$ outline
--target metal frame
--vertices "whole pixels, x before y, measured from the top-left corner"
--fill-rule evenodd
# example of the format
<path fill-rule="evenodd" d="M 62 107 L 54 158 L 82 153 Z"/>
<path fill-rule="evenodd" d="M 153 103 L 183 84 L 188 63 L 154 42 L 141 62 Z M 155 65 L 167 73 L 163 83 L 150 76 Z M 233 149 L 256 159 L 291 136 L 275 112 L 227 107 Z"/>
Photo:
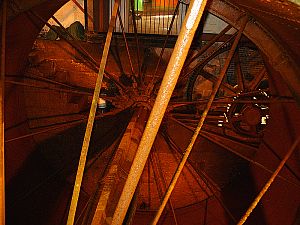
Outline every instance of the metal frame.
<path fill-rule="evenodd" d="M 6 37 L 7 15 L 7 0 L 3 0 L 2 5 L 2 17 L 1 40 L 1 58 L 0 91 L 0 126 L 0 218 L 1 224 L 5 225 L 5 155 L 4 134 L 5 126 L 4 124 L 5 110 L 4 108 L 5 100 L 4 96 L 5 92 L 5 75 L 6 71 L 5 67 L 6 63 Z"/>
<path fill-rule="evenodd" d="M 267 46 L 263 46 L 263 43 L 258 45 L 258 39 L 266 37 L 269 39 L 273 37 L 262 29 L 260 29 L 252 22 L 254 21 L 249 21 L 249 23 L 246 27 L 244 33 L 249 36 L 250 39 L 254 40 L 253 42 L 257 44 L 260 48 L 269 58 L 272 64 L 276 70 L 280 72 L 294 94 L 296 98 L 300 99 L 300 93 L 298 88 L 300 83 L 299 79 L 297 77 L 298 66 L 294 64 L 293 60 L 291 60 L 288 56 L 284 54 L 284 50 L 277 46 L 274 40 L 271 44 Z M 234 11 L 233 15 L 228 15 L 224 16 L 222 13 L 227 10 L 222 9 L 222 7 L 230 7 L 225 3 L 218 1 L 214 1 L 211 7 L 213 11 L 217 14 L 223 15 L 223 19 L 227 18 L 227 20 L 231 19 L 231 22 L 239 27 L 243 26 L 240 21 L 235 19 L 241 17 L 242 13 L 235 9 L 229 8 L 232 10 L 230 12 Z M 261 198 L 273 181 L 288 158 L 296 147 L 300 140 L 298 139 L 288 153 L 275 172 L 266 186 L 261 193 L 260 198 Z M 208 102 L 207 107 L 201 120 L 194 136 L 197 137 L 203 124 L 205 118 L 212 102 L 215 94 L 213 94 Z M 257 29 L 262 36 L 256 34 L 255 37 L 250 33 L 250 29 Z M 274 49 L 279 51 L 279 55 L 274 56 L 270 54 L 271 48 L 274 53 Z M 220 78 L 217 83 L 216 87 L 221 84 L 222 79 Z M 225 68 L 222 72 L 223 77 L 226 71 Z M 241 81 L 243 80 L 239 79 L 240 86 L 243 86 Z M 229 58 L 229 60 L 234 56 L 231 50 L 232 55 Z M 157 132 L 153 131 L 154 137 Z M 163 86 L 165 86 L 166 82 L 163 82 Z M 256 199 L 256 203 L 260 200 Z M 253 210 L 253 205 L 248 209 L 252 208 Z M 289 76 L 285 75 L 289 73 Z M 218 88 L 216 88 L 215 91 L 216 92 Z M 185 162 L 181 163 L 184 165 Z M 284 59 L 282 63 L 282 58 Z M 238 62 L 238 59 L 235 60 Z M 157 217 L 159 218 L 159 214 Z"/>

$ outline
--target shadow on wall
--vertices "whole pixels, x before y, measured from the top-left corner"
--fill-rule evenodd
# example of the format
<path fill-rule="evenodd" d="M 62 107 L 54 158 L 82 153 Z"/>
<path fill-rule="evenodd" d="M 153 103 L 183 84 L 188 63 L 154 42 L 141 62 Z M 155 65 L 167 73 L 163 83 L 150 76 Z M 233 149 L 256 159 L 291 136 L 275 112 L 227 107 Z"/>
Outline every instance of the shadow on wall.
<path fill-rule="evenodd" d="M 13 178 L 11 183 L 7 186 L 7 224 L 22 225 L 28 224 L 35 225 L 48 224 L 47 221 L 51 220 L 52 211 L 56 209 L 57 200 L 61 198 L 63 192 L 71 189 L 74 177 L 70 175 L 75 173 L 79 159 L 82 143 L 85 131 L 86 123 L 72 128 L 60 134 L 41 143 L 31 155 L 20 170 L 17 176 Z M 114 117 L 100 120 L 95 122 L 89 149 L 88 160 L 94 156 L 100 154 L 111 145 L 113 144 L 116 139 L 125 129 L 130 116 L 130 111 L 120 113 Z M 63 199 L 66 205 L 69 195 L 65 193 Z"/>

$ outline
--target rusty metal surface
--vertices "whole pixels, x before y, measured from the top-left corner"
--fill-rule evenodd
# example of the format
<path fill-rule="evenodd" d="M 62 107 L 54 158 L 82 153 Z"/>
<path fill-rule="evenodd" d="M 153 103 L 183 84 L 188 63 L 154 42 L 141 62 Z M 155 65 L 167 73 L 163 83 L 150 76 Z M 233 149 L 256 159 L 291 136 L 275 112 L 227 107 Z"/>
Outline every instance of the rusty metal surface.
<path fill-rule="evenodd" d="M 114 5 L 112 16 L 103 52 L 102 58 L 100 64 L 98 75 L 95 87 L 92 103 L 90 110 L 89 116 L 83 143 L 79 162 L 73 193 L 69 213 L 67 223 L 68 225 L 72 225 L 74 222 L 77 205 L 84 171 L 88 149 L 94 122 L 97 107 L 97 103 L 99 98 L 101 87 L 102 82 L 108 54 L 113 31 L 115 24 L 119 3 L 117 0 Z"/>
<path fill-rule="evenodd" d="M 298 137 L 287 152 L 286 154 L 268 181 L 264 186 L 260 192 L 249 207 L 247 211 L 246 211 L 244 215 L 238 223 L 237 225 L 243 225 L 247 220 L 250 215 L 262 198 L 268 190 L 274 181 L 277 176 L 284 166 L 287 161 L 295 150 L 296 150 L 298 145 L 300 141 L 300 137 Z"/>
<path fill-rule="evenodd" d="M 0 223 L 4 225 L 5 225 L 5 158 L 4 133 L 5 127 L 4 123 L 5 119 L 4 111 L 5 97 L 4 99 L 5 89 L 5 79 L 6 65 L 5 67 L 6 61 L 6 43 L 7 9 L 7 0 L 2 1 L 2 17 L 1 40 L 1 58 L 0 91 L 0 145 Z"/>
<path fill-rule="evenodd" d="M 248 12 L 256 19 L 266 26 L 271 34 L 275 35 L 276 39 L 281 42 L 284 47 L 297 58 L 299 59 L 300 55 L 299 52 L 300 46 L 299 41 L 300 29 L 299 31 L 300 21 L 300 7 L 292 3 L 287 0 L 276 0 L 270 1 L 266 0 L 256 1 L 244 1 L 230 0 L 230 3 L 235 5 L 244 10 Z"/>
<path fill-rule="evenodd" d="M 253 17 L 249 22 L 244 31 L 244 35 L 248 37 L 262 52 L 266 57 L 268 61 L 276 71 L 280 73 L 286 83 L 293 94 L 297 98 L 298 104 L 300 101 L 300 89 L 299 62 L 297 65 L 297 58 L 293 57 L 285 47 L 284 48 L 285 44 L 280 41 L 265 28 L 261 22 Z M 238 20 L 245 12 L 229 3 L 224 1 L 219 0 L 215 0 L 211 2 L 209 10 L 212 13 L 216 15 L 236 28 L 240 28 L 240 24 Z M 270 27 L 273 26 L 269 23 Z"/>
<path fill-rule="evenodd" d="M 158 221 L 163 211 L 167 201 L 168 201 L 180 175 L 189 156 L 194 144 L 195 143 L 198 136 L 203 125 L 209 110 L 216 95 L 221 85 L 223 79 L 226 73 L 237 46 L 244 29 L 248 21 L 248 17 L 244 17 L 243 19 L 242 17 L 242 24 L 241 28 L 238 33 L 231 48 L 227 58 L 224 66 L 221 71 L 217 81 L 211 94 L 209 100 L 205 109 L 202 114 L 201 118 L 193 135 L 191 139 L 191 141 L 186 149 L 184 154 L 182 160 L 178 166 L 178 167 L 167 190 L 165 194 L 164 199 L 152 223 L 153 225 L 157 224 Z"/>
<path fill-rule="evenodd" d="M 186 16 L 183 27 L 180 33 L 175 47 L 167 68 L 163 81 L 152 110 L 143 135 L 134 161 L 131 168 L 123 190 L 113 217 L 112 224 L 116 225 L 122 223 L 138 182 L 143 170 L 152 146 L 168 104 L 182 68 L 193 38 L 206 4 L 206 1 L 192 1 L 191 5 Z"/>
<path fill-rule="evenodd" d="M 118 197 L 123 185 L 132 163 L 138 146 L 138 141 L 141 137 L 145 126 L 146 120 L 148 116 L 148 110 L 142 107 L 136 109 L 129 123 L 116 152 L 109 166 L 109 170 L 102 181 L 101 180 L 102 185 L 99 198 L 96 202 L 97 204 L 93 218 L 91 224 L 103 224 L 108 218 L 112 216 L 110 212 L 114 212 L 117 202 L 115 201 Z"/>
<path fill-rule="evenodd" d="M 273 57 L 272 54 L 277 54 L 276 50 L 276 48 L 268 48 L 265 46 L 270 46 L 268 42 L 269 40 L 269 39 L 265 37 L 260 39 L 265 39 L 265 41 L 261 41 L 260 42 L 259 37 L 252 37 L 253 41 L 255 38 L 256 42 L 256 43 L 260 43 L 260 45 L 266 45 L 264 46 L 263 47 L 264 53 L 269 52 L 268 54 L 271 55 L 271 59 Z M 251 23 L 251 28 L 250 26 L 246 28 L 246 30 L 248 33 L 249 35 L 251 29 L 249 29 L 254 27 L 253 19 L 254 21 L 259 20 L 259 22 L 264 22 L 258 18 L 269 17 L 272 15 L 257 15 L 259 14 L 257 9 L 250 9 L 248 6 L 248 8 L 252 15 L 256 14 L 250 23 Z M 289 68 L 281 68 L 280 72 L 286 75 L 284 76 L 288 76 L 290 74 L 289 70 L 293 71 L 291 72 L 292 76 L 294 71 L 294 76 L 296 71 L 298 70 L 293 70 Z M 282 23 L 279 33 L 283 33 L 283 29 L 289 30 L 294 30 L 294 28 L 284 28 L 284 26 Z M 242 3 L 241 3 L 237 1 L 233 1 L 237 4 L 251 5 L 252 4 L 250 1 L 246 1 Z M 270 63 L 272 63 L 276 68 L 276 64 L 278 64 L 282 58 L 279 57 L 277 61 L 277 59 Z M 291 40 L 287 40 L 287 42 L 282 46 L 290 46 Z M 268 37 L 271 39 L 271 43 L 275 39 L 275 44 L 277 39 L 273 36 L 273 37 Z M 262 24 L 269 24 L 269 27 L 273 25 L 272 24 L 271 22 L 267 22 Z M 283 61 L 288 64 L 285 65 L 289 65 L 290 62 L 288 62 L 284 61 L 285 59 L 286 61 L 285 55 L 283 59 Z M 283 21 L 283 18 L 275 18 L 277 22 L 276 22 L 277 24 L 279 19 Z M 291 21 L 291 19 L 289 19 L 286 25 L 290 25 Z M 247 103 L 247 100 L 242 100 L 241 98 L 240 102 Z M 273 34 L 277 32 L 274 30 L 278 24 L 273 28 Z M 261 33 L 257 32 L 254 32 L 257 36 L 261 36 L 259 34 Z M 266 9 L 263 10 L 265 11 L 267 10 L 268 12 L 273 11 L 266 8 Z M 295 53 L 297 48 L 297 42 L 294 49 Z M 292 86 L 294 87 L 298 87 L 297 84 L 293 84 Z M 295 36 L 297 35 L 297 32 L 294 32 L 292 36 L 294 35 Z M 222 12 L 225 14 L 226 13 L 226 9 Z M 233 22 L 237 23 L 239 27 L 239 23 L 236 21 Z M 295 42 L 295 37 L 293 37 L 291 38 L 294 39 L 294 44 Z M 279 17 L 282 17 L 281 11 Z M 281 51 L 285 54 L 287 52 L 285 51 Z M 287 34 L 290 32 L 287 32 L 286 36 L 290 36 Z M 280 7 L 277 7 L 278 10 L 280 10 Z M 274 13 L 277 13 L 275 9 Z M 233 13 L 232 13 L 232 15 L 237 15 Z M 258 22 L 258 26 L 262 26 L 259 24 Z M 228 101 L 229 104 L 232 101 Z M 272 100 L 270 99 L 269 101 L 271 102 Z M 247 7 L 244 7 L 245 10 Z M 274 3 L 270 3 L 270 5 L 272 4 Z M 255 27 L 253 30 L 255 31 Z M 261 7 L 260 12 L 262 9 Z M 256 13 L 253 12 L 256 11 Z M 230 18 L 230 16 L 227 17 Z M 266 32 L 267 34 L 269 33 L 267 32 Z M 289 39 L 289 37 L 286 38 Z M 289 61 L 289 59 L 287 60 L 288 61 Z M 266 103 L 268 102 L 267 100 Z M 278 103 L 280 102 L 279 100 Z M 267 2 L 266 0 L 265 2 Z M 282 4 L 284 4 L 283 2 Z M 255 6 L 254 4 L 253 6 Z M 261 14 L 263 14 L 262 12 Z M 288 27 L 290 26 L 286 26 Z M 274 53 L 275 51 L 276 53 Z M 289 66 L 285 66 L 287 67 Z M 292 83 L 291 81 L 290 83 Z M 280 50 L 280 47 L 279 48 Z M 297 76 L 297 73 L 296 74 Z M 251 101 L 250 102 L 251 104 Z"/>

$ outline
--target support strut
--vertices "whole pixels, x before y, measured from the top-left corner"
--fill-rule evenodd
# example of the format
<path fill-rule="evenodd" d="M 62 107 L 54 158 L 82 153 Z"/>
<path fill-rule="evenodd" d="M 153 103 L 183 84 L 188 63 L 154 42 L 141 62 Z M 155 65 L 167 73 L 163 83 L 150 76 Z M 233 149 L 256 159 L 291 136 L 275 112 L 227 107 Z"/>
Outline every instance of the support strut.
<path fill-rule="evenodd" d="M 127 179 L 112 220 L 112 225 L 120 225 L 123 221 L 136 188 L 142 173 L 155 138 L 161 123 L 168 104 L 182 68 L 195 33 L 207 2 L 207 0 L 193 0 L 191 3 L 183 24 L 181 31 L 179 35 L 173 52 L 164 76 L 164 78 L 154 105 L 141 140 L 134 160 Z"/>
<path fill-rule="evenodd" d="M 287 152 L 285 156 L 280 163 L 277 168 L 268 181 L 262 189 L 258 195 L 252 203 L 244 215 L 238 223 L 237 225 L 243 225 L 246 221 L 261 199 L 268 190 L 275 179 L 278 175 L 281 170 L 284 166 L 287 161 L 297 147 L 300 141 L 300 137 L 298 137 L 291 147 Z"/>
<path fill-rule="evenodd" d="M 178 166 L 176 171 L 167 190 L 162 203 L 158 210 L 156 215 L 152 223 L 152 225 L 156 225 L 164 209 L 167 202 L 170 197 L 173 190 L 181 173 L 188 158 L 195 142 L 197 138 L 204 123 L 206 117 L 208 113 L 214 99 L 221 85 L 223 79 L 225 75 L 230 64 L 232 58 L 234 54 L 236 48 L 241 37 L 244 29 L 248 21 L 248 17 L 244 17 L 242 21 L 242 25 L 240 30 L 239 31 L 230 50 L 224 66 L 221 71 L 217 81 L 210 97 L 207 105 L 205 109 L 202 114 L 201 118 L 189 144 L 183 156 L 182 160 Z"/>
<path fill-rule="evenodd" d="M 5 83 L 4 84 L 5 76 L 5 72 L 6 42 L 6 36 L 7 4 L 7 0 L 4 0 L 2 4 L 2 18 L 1 49 L 1 75 L 0 80 L 1 78 L 0 87 L 0 114 L 1 118 L 0 133 L 0 223 L 4 225 L 5 223 L 5 174 L 4 143 L 4 100 L 5 100 L 4 96 L 5 92 L 4 93 Z"/>
<path fill-rule="evenodd" d="M 95 87 L 92 103 L 90 110 L 88 121 L 85 134 L 81 152 L 77 173 L 73 193 L 69 213 L 67 223 L 67 225 L 73 225 L 74 223 L 75 216 L 80 190 L 81 185 L 85 166 L 88 149 L 94 122 L 96 111 L 98 98 L 99 98 L 104 72 L 109 51 L 109 49 L 112 37 L 112 33 L 114 29 L 118 6 L 119 8 L 119 0 L 115 1 L 111 19 L 109 28 L 104 47 L 102 58 L 100 64 L 98 75 Z"/>

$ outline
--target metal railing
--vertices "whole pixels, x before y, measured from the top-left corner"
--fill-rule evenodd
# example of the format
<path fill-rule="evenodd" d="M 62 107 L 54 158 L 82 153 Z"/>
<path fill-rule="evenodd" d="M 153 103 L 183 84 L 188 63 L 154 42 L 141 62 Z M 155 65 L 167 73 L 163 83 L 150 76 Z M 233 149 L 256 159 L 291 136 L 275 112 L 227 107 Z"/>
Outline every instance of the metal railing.
<path fill-rule="evenodd" d="M 173 16 L 175 16 L 173 25 L 170 31 L 170 35 L 178 35 L 189 4 L 184 1 L 172 0 L 134 0 L 134 7 L 137 29 L 137 33 L 150 34 L 167 34 L 169 28 L 172 20 Z M 122 1 L 119 8 L 123 24 L 124 24 L 124 29 L 126 33 L 134 33 L 133 23 L 133 19 L 131 9 L 130 0 L 126 0 Z M 118 32 L 122 32 L 119 19 L 118 21 L 117 19 L 115 31 Z M 110 4 L 109 7 L 111 12 L 114 0 L 110 0 Z M 174 13 L 176 9 L 177 4 L 179 4 L 178 9 L 176 13 Z"/>

